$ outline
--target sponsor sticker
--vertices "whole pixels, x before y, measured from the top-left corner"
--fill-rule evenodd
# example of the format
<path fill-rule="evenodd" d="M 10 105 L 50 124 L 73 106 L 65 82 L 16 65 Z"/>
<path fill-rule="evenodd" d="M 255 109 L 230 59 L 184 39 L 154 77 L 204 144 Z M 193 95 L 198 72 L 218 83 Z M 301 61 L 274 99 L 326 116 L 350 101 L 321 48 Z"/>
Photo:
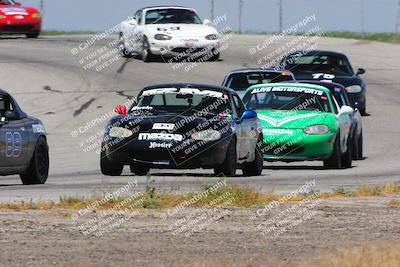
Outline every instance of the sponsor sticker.
<path fill-rule="evenodd" d="M 154 123 L 152 129 L 157 130 L 173 130 L 175 126 L 175 124 L 165 123 Z"/>
<path fill-rule="evenodd" d="M 293 131 L 292 130 L 280 129 L 263 129 L 263 131 L 262 131 L 264 135 L 268 135 L 269 136 L 273 135 L 282 134 L 293 135 Z"/>
<path fill-rule="evenodd" d="M 308 88 L 292 87 L 264 87 L 260 88 L 257 88 L 253 90 L 252 90 L 251 94 L 255 94 L 269 92 L 289 92 L 302 93 L 318 95 L 323 95 L 323 91 Z"/>
<path fill-rule="evenodd" d="M 41 124 L 33 124 L 32 127 L 33 132 L 36 133 L 44 133 L 46 132 L 44 126 Z"/>
<path fill-rule="evenodd" d="M 139 140 L 152 140 L 171 141 L 182 141 L 183 139 L 183 135 L 179 134 L 175 134 L 159 133 L 140 133 L 138 139 Z"/>

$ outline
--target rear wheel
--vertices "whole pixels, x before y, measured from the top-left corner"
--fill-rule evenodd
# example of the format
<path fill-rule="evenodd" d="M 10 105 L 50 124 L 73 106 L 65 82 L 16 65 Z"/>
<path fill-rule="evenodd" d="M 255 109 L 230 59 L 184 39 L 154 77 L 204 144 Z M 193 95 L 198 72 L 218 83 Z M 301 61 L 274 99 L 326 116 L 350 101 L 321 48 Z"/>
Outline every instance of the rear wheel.
<path fill-rule="evenodd" d="M 49 163 L 48 146 L 46 141 L 44 137 L 40 137 L 37 142 L 33 156 L 28 167 L 25 173 L 20 175 L 20 177 L 24 185 L 39 184 L 43 184 L 47 181 L 49 168 Z"/>
<path fill-rule="evenodd" d="M 122 174 L 124 165 L 122 164 L 111 162 L 108 158 L 106 154 L 103 145 L 100 157 L 100 165 L 102 174 L 108 176 L 119 176 Z"/>
<path fill-rule="evenodd" d="M 33 32 L 35 33 L 30 33 L 26 34 L 27 38 L 38 38 L 40 34 L 40 32 Z"/>
<path fill-rule="evenodd" d="M 251 162 L 246 164 L 242 169 L 244 177 L 245 176 L 257 176 L 261 175 L 263 168 L 263 158 L 261 152 L 258 147 L 260 143 L 261 145 L 262 143 L 262 137 L 261 135 L 257 142 L 255 150 L 255 157 L 254 161 Z"/>
<path fill-rule="evenodd" d="M 214 174 L 217 175 L 221 175 L 221 174 L 227 177 L 233 177 L 236 175 L 237 163 L 237 158 L 236 141 L 233 139 L 230 143 L 227 150 L 226 155 L 224 162 L 220 165 L 214 168 Z"/>
<path fill-rule="evenodd" d="M 120 50 L 121 53 L 123 57 L 128 58 L 132 57 L 131 56 L 131 53 L 126 49 L 125 42 L 123 37 L 123 33 L 121 32 L 119 36 Z"/>
<path fill-rule="evenodd" d="M 131 164 L 130 167 L 131 172 L 139 176 L 143 176 L 148 174 L 150 170 L 150 168 L 139 164 L 133 163 L 135 164 Z"/>
<path fill-rule="evenodd" d="M 340 141 L 339 133 L 338 136 L 336 138 L 333 151 L 331 155 L 328 159 L 324 160 L 324 168 L 329 169 L 340 169 L 342 166 L 341 154 L 340 147 L 339 139 Z"/>

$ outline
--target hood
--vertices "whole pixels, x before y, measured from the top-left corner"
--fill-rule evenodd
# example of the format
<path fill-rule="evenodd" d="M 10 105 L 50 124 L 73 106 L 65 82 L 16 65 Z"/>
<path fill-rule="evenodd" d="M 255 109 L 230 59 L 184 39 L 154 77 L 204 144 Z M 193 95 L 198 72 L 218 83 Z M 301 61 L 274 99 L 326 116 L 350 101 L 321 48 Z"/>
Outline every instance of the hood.
<path fill-rule="evenodd" d="M 16 6 L 4 5 L 0 5 L 0 14 L 8 16 L 19 15 L 31 15 L 35 13 L 39 13 L 39 11 L 37 9 L 29 7 Z"/>
<path fill-rule="evenodd" d="M 184 135 L 196 129 L 197 126 L 202 125 L 209 125 L 200 130 L 205 130 L 210 128 L 214 125 L 210 118 L 194 116 L 186 116 L 174 114 L 168 115 L 164 115 L 146 116 L 136 115 L 131 113 L 125 116 L 116 116 L 111 120 L 109 125 L 119 125 L 122 127 L 132 130 L 137 133 L 142 132 L 164 132 L 175 133 Z M 220 122 L 216 120 L 215 122 Z"/>
<path fill-rule="evenodd" d="M 202 24 L 155 24 L 153 25 L 146 25 L 145 28 L 153 35 L 160 33 L 168 34 L 174 37 L 187 37 L 194 38 L 199 37 L 203 38 L 208 35 L 213 34 L 218 34 L 218 31 L 214 27 Z"/>
<path fill-rule="evenodd" d="M 320 124 L 325 124 L 329 125 L 332 119 L 335 120 L 335 115 L 330 113 L 309 111 L 279 110 L 256 110 L 258 117 L 263 128 L 288 129 L 303 129 L 309 126 Z"/>
<path fill-rule="evenodd" d="M 325 73 L 332 76 L 329 77 L 328 79 L 325 75 L 325 78 L 322 74 L 320 77 L 316 78 L 315 74 L 319 73 L 323 73 L 322 72 L 314 71 L 298 71 L 292 70 L 295 76 L 296 80 L 316 80 L 314 81 L 323 80 L 329 80 L 333 82 L 338 83 L 346 87 L 353 85 L 360 85 L 360 87 L 363 83 L 361 78 L 357 76 L 353 75 L 348 75 L 346 76 L 329 73 Z"/>

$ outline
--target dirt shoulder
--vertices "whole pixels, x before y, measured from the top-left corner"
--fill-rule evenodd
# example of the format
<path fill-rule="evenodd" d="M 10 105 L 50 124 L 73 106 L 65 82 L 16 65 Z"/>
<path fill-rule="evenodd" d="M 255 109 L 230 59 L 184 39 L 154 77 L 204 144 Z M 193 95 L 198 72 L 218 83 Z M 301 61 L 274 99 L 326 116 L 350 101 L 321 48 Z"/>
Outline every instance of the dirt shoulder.
<path fill-rule="evenodd" d="M 0 263 L 9 266 L 48 266 L 52 265 L 65 266 L 193 266 L 193 262 L 201 262 L 205 260 L 222 261 L 228 266 L 243 266 L 250 263 L 256 266 L 265 266 L 266 263 L 276 261 L 287 263 L 295 263 L 302 259 L 308 259 L 348 244 L 361 244 L 365 242 L 395 241 L 400 242 L 400 209 L 388 206 L 389 201 L 400 197 L 370 197 L 366 198 L 336 199 L 324 200 L 313 208 L 314 215 L 276 237 L 273 232 L 262 234 L 259 227 L 263 222 L 284 210 L 290 209 L 296 203 L 284 204 L 261 216 L 254 216 L 258 209 L 222 209 L 211 215 L 214 220 L 203 228 L 199 227 L 188 235 L 175 231 L 184 218 L 196 213 L 197 218 L 206 211 L 193 208 L 185 208 L 169 217 L 164 211 L 144 210 L 131 214 L 129 220 L 126 214 L 118 214 L 117 218 L 126 219 L 101 236 L 86 232 L 84 227 L 100 214 L 88 214 L 75 221 L 70 217 L 75 211 L 64 210 L 26 211 L 0 210 L 0 232 L 1 238 Z M 196 222 L 193 222 L 187 230 L 193 228 Z"/>

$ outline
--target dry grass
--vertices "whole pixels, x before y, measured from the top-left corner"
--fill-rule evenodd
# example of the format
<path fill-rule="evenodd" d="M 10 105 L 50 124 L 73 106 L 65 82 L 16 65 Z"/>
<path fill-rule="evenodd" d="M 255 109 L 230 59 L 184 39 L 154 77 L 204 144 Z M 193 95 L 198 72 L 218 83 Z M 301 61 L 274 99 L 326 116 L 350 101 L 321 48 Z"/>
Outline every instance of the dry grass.
<path fill-rule="evenodd" d="M 233 207 L 244 208 L 259 207 L 273 201 L 277 201 L 283 197 L 272 192 L 266 193 L 261 193 L 251 188 L 245 188 L 237 186 L 227 186 L 218 189 L 217 191 L 212 191 L 205 197 L 201 198 L 190 206 L 204 206 L 224 195 L 229 195 L 230 202 L 228 206 Z M 158 192 L 156 189 L 149 186 L 145 194 L 142 202 L 138 204 L 137 200 L 130 200 L 125 197 L 113 198 L 97 208 L 100 209 L 110 209 L 121 203 L 124 203 L 123 208 L 132 204 L 139 209 L 161 209 L 174 207 L 184 202 L 193 199 L 198 193 L 177 194 L 172 191 L 168 192 Z M 56 208 L 70 209 L 75 210 L 84 209 L 93 202 L 101 200 L 104 197 L 100 195 L 96 195 L 85 198 L 69 197 L 62 197 L 58 202 L 48 201 L 26 202 L 0 204 L 0 209 L 25 210 L 46 210 Z M 341 187 L 335 189 L 330 193 L 322 193 L 318 194 L 317 198 L 339 198 L 396 195 L 400 193 L 400 183 L 380 185 L 369 186 L 365 185 L 360 186 L 354 191 Z M 299 195 L 290 199 L 290 202 L 301 201 L 307 197 L 318 192 L 310 192 L 309 194 Z M 390 202 L 390 207 L 398 207 L 400 201 L 396 200 Z M 205 190 L 210 187 L 204 187 Z"/>
<path fill-rule="evenodd" d="M 394 199 L 390 201 L 389 200 L 388 206 L 394 208 L 400 208 L 400 200 L 398 199 Z"/>
<path fill-rule="evenodd" d="M 228 260 L 196 262 L 191 265 L 194 267 L 207 267 L 232 266 L 253 267 L 260 266 L 277 267 L 400 267 L 400 243 L 389 242 L 388 243 L 370 244 L 366 244 L 359 246 L 348 246 L 343 248 L 339 248 L 330 253 L 326 253 L 315 259 L 306 259 L 297 263 L 276 263 L 261 265 L 256 265 L 246 264 L 240 265 Z"/>

